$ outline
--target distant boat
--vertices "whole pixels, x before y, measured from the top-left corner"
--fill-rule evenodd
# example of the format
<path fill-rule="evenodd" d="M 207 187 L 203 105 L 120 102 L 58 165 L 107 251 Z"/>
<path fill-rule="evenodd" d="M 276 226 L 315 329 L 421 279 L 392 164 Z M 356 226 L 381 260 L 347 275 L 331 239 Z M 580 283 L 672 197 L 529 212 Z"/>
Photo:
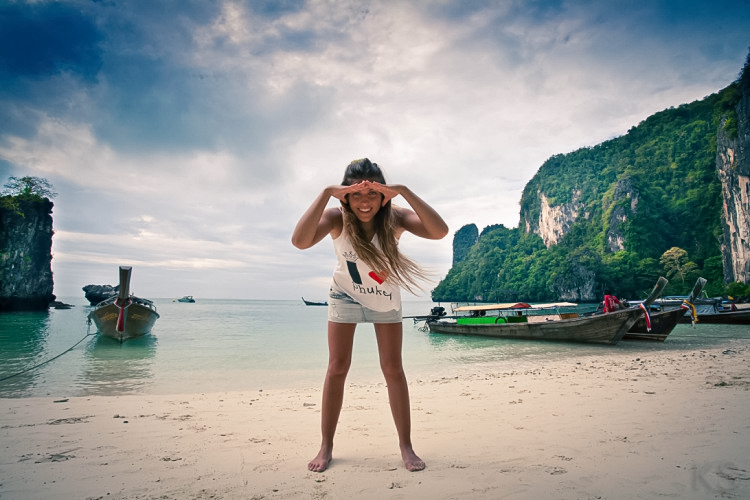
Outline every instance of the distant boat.
<path fill-rule="evenodd" d="M 668 336 L 682 317 L 691 311 L 690 304 L 700 295 L 706 283 L 706 279 L 699 277 L 695 284 L 693 289 L 680 306 L 672 309 L 663 309 L 649 314 L 650 324 L 650 328 L 648 327 L 645 316 L 638 319 L 623 337 L 626 340 L 642 340 L 665 341 Z"/>
<path fill-rule="evenodd" d="M 176 300 L 179 302 L 188 303 L 195 303 L 193 296 L 184 296 Z"/>
<path fill-rule="evenodd" d="M 155 321 L 160 317 L 151 301 L 130 295 L 129 291 L 132 266 L 119 266 L 120 281 L 118 295 L 105 300 L 96 305 L 88 316 L 88 323 L 94 323 L 99 333 L 116 339 L 121 342 L 150 333 Z"/>
<path fill-rule="evenodd" d="M 302 297 L 303 302 L 308 306 L 328 306 L 327 301 L 325 302 L 321 302 L 309 301 L 305 299 Z"/>
<path fill-rule="evenodd" d="M 500 338 L 515 339 L 616 344 L 663 290 L 667 283 L 666 278 L 660 278 L 653 290 L 642 306 L 635 306 L 608 313 L 586 316 L 580 316 L 577 312 L 569 311 L 578 304 L 568 303 L 542 304 L 530 305 L 525 303 L 470 306 L 455 308 L 456 312 L 469 313 L 469 316 L 437 317 L 425 320 L 431 333 L 486 336 Z M 486 315 L 491 311 L 496 311 L 496 315 Z"/>

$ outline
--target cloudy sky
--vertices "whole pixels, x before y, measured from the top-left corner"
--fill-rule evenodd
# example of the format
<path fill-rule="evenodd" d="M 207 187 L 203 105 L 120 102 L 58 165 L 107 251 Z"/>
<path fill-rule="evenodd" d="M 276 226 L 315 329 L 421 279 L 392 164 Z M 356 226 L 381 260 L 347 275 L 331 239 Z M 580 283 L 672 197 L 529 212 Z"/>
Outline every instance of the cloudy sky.
<path fill-rule="evenodd" d="M 400 248 L 442 278 L 450 267 L 452 234 L 466 223 L 518 225 L 521 189 L 547 158 L 622 135 L 654 112 L 700 99 L 725 87 L 737 78 L 750 47 L 750 0 L 558 0 L 369 1 L 357 0 L 173 0 L 23 1 L 0 1 L 0 181 L 28 175 L 46 178 L 55 186 L 53 257 L 55 292 L 59 297 L 81 296 L 85 284 L 117 284 L 117 265 L 133 265 L 132 291 L 143 298 L 167 298 L 190 294 L 197 298 L 324 299 L 334 263 L 330 238 L 303 252 L 292 247 L 289 237 L 298 218 L 325 185 L 339 183 L 348 161 L 366 156 L 384 167 L 390 182 L 406 184 L 442 214 L 452 231 L 438 243 L 404 235 Z"/>

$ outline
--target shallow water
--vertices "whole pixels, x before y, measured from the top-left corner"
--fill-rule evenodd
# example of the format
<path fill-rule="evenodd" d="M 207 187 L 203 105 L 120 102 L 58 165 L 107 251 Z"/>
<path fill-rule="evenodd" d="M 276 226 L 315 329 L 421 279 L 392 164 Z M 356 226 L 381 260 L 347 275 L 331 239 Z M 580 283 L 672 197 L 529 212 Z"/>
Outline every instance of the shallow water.
<path fill-rule="evenodd" d="M 0 314 L 0 397 L 69 396 L 135 394 L 165 394 L 312 387 L 321 386 L 327 362 L 326 329 L 326 307 L 305 306 L 301 301 L 219 300 L 196 299 L 196 303 L 179 303 L 169 299 L 155 299 L 160 316 L 151 335 L 121 343 L 95 334 L 93 324 L 90 330 L 85 319 L 91 308 L 82 297 L 59 299 L 76 307 L 68 310 Z M 603 357 L 630 352 L 634 358 L 653 352 L 672 351 L 731 345 L 734 339 L 750 337 L 750 327 L 733 325 L 678 325 L 664 343 L 621 341 L 617 346 L 606 346 L 447 336 L 423 332 L 411 319 L 404 319 L 404 362 L 409 380 L 423 380 L 502 370 L 517 370 L 537 367 L 550 360 L 594 355 Z M 348 382 L 356 384 L 381 384 L 373 326 L 360 324 L 355 337 L 354 358 Z M 427 302 L 404 302 L 404 316 L 426 314 L 434 304 Z"/>

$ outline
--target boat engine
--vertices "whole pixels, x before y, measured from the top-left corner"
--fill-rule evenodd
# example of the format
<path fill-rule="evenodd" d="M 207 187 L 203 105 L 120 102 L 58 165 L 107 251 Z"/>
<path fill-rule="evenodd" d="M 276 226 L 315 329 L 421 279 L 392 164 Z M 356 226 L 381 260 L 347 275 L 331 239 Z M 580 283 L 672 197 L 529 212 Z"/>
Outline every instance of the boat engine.
<path fill-rule="evenodd" d="M 446 316 L 445 308 L 440 306 L 434 306 L 430 311 L 430 315 L 436 317 Z"/>

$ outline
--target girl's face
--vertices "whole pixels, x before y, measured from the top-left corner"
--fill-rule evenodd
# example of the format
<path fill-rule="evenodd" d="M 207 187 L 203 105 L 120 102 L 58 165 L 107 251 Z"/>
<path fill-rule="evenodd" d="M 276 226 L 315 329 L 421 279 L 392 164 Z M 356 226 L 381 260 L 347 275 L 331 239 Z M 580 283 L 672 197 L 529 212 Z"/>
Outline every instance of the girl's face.
<path fill-rule="evenodd" d="M 348 200 L 349 206 L 359 220 L 365 223 L 371 221 L 379 211 L 383 198 L 381 193 L 373 189 L 369 189 L 353 192 L 348 195 Z"/>

